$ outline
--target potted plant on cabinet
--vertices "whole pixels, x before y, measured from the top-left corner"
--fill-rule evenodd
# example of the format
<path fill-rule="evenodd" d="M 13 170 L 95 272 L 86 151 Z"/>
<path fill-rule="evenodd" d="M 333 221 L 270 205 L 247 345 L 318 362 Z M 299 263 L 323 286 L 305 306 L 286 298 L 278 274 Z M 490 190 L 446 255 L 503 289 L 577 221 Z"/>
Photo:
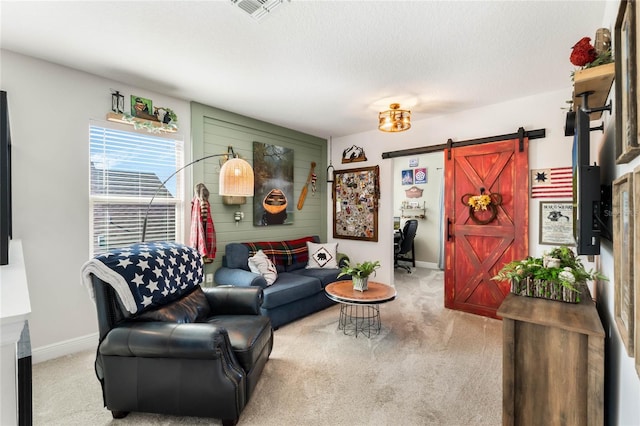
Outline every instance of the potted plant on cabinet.
<path fill-rule="evenodd" d="M 597 272 L 587 271 L 579 258 L 577 258 L 571 249 L 565 246 L 561 246 L 553 249 L 541 257 L 528 257 L 523 260 L 517 260 L 507 263 L 503 267 L 493 279 L 499 281 L 509 281 L 511 285 L 511 292 L 523 296 L 542 298 L 573 303 L 580 303 L 580 296 L 585 286 L 587 281 L 598 279 L 608 280 L 605 276 Z"/>
<path fill-rule="evenodd" d="M 355 290 L 364 291 L 368 289 L 368 277 L 373 273 L 374 275 L 376 270 L 380 267 L 380 261 L 367 261 L 353 265 L 347 260 L 339 273 L 338 277 L 349 275 L 352 277 L 353 285 Z"/>

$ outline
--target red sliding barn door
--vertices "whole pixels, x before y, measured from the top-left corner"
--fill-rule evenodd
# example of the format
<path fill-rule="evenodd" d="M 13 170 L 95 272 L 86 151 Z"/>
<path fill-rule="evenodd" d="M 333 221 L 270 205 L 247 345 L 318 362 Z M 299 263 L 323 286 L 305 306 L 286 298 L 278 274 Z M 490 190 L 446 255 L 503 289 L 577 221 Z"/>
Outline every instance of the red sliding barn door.
<path fill-rule="evenodd" d="M 528 255 L 528 138 L 521 141 L 517 139 L 462 147 L 445 150 L 445 211 L 446 217 L 445 270 L 445 307 L 495 318 L 497 309 L 509 291 L 508 283 L 498 282 L 491 279 L 504 264 L 514 259 L 523 258 Z M 484 187 L 484 194 L 499 194 L 501 202 L 496 208 L 495 219 L 491 220 L 491 210 L 472 213 L 466 203 L 470 195 L 479 195 Z"/>

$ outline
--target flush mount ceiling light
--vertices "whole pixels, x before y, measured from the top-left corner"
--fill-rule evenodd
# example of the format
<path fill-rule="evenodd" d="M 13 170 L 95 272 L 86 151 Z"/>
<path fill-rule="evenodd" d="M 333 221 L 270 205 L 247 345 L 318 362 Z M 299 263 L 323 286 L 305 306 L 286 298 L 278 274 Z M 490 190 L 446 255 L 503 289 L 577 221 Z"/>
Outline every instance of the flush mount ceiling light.
<path fill-rule="evenodd" d="M 392 103 L 390 106 L 390 110 L 384 111 L 379 113 L 379 130 L 386 132 L 399 132 L 408 130 L 411 126 L 410 119 L 411 121 L 411 111 L 400 109 L 400 104 L 396 103 Z"/>

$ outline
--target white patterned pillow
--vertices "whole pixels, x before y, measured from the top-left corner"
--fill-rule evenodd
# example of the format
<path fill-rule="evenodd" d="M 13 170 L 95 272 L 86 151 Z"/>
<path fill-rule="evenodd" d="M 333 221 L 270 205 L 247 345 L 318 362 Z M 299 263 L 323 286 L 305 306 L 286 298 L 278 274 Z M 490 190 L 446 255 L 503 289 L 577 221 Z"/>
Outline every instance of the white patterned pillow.
<path fill-rule="evenodd" d="M 276 268 L 273 263 L 261 249 L 256 254 L 248 259 L 248 264 L 251 272 L 256 273 L 261 275 L 266 279 L 267 285 L 271 285 L 274 283 L 278 276 Z"/>
<path fill-rule="evenodd" d="M 328 243 L 322 244 L 307 242 L 307 247 L 309 254 L 308 264 L 306 268 L 310 269 L 315 268 L 320 268 L 333 269 L 338 268 L 337 259 L 337 247 L 338 243 Z"/>

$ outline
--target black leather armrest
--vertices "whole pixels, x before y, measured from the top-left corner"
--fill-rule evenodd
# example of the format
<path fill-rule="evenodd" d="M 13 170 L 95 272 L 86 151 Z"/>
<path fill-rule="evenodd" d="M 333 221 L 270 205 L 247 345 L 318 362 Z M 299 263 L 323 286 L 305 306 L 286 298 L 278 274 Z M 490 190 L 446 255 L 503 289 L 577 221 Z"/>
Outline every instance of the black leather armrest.
<path fill-rule="evenodd" d="M 200 323 L 182 324 L 163 322 L 140 322 L 138 323 L 129 323 L 112 329 L 106 336 L 99 348 L 100 354 L 109 356 L 181 358 L 200 359 L 215 359 L 221 357 L 220 346 L 225 348 L 230 346 L 226 329 L 207 323 Z"/>
<path fill-rule="evenodd" d="M 233 287 L 235 286 L 224 287 L 214 287 L 202 288 L 210 305 L 212 314 L 215 315 L 259 315 L 261 306 L 263 301 L 263 292 L 261 287 Z"/>

